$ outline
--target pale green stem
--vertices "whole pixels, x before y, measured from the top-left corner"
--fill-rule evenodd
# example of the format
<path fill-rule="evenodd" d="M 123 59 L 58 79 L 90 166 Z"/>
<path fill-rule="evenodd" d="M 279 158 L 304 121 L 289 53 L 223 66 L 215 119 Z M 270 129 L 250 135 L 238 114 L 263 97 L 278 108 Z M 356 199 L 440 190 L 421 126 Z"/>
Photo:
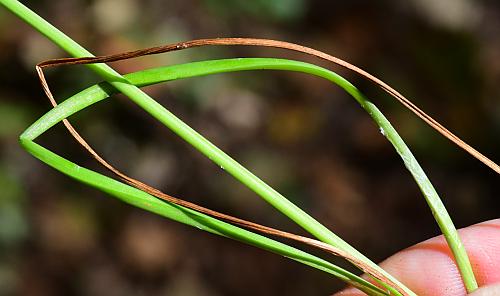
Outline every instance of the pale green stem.
<path fill-rule="evenodd" d="M 126 95 L 152 115 L 200 151 L 257 193 L 275 207 L 318 238 L 364 259 L 368 259 L 346 243 L 318 222 L 290 202 L 240 165 L 165 109 L 106 65 L 96 64 L 88 65 L 120 91 Z M 468 292 L 477 287 L 467 255 L 459 239 L 457 232 L 442 203 L 434 189 L 418 164 L 400 138 L 395 132 L 392 126 L 384 127 L 386 120 L 370 102 L 364 103 L 360 101 L 361 105 L 366 109 L 383 129 L 386 135 L 403 159 L 407 168 L 411 171 L 415 179 L 419 185 L 433 213 L 451 248 L 463 277 Z M 92 56 L 89 52 L 69 38 L 18 2 L 11 0 L 1 0 L 1 3 L 75 57 L 86 56 Z M 358 93 L 354 87 L 351 92 Z"/>

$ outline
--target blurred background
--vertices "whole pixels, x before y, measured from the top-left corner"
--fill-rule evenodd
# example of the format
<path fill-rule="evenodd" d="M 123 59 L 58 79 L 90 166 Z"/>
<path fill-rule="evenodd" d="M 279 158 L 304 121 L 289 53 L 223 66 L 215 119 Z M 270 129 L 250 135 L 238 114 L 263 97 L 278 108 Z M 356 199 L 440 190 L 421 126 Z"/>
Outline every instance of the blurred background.
<path fill-rule="evenodd" d="M 21 149 L 16 140 L 22 131 L 51 108 L 35 76 L 34 65 L 42 60 L 68 56 L 2 7 L 0 18 L 0 295 L 329 295 L 344 285 L 329 275 L 270 253 L 169 221 L 120 202 L 103 193 L 76 182 L 42 164 Z M 492 159 L 500 162 L 500 3 L 496 1 L 440 0 L 385 1 L 223 0 L 89 0 L 37 1 L 23 2 L 95 54 L 107 54 L 198 38 L 240 36 L 279 39 L 307 45 L 350 61 L 392 85 L 459 136 Z M 228 74 L 190 79 L 147 88 L 148 93 L 252 171 L 376 262 L 401 249 L 440 233 L 418 189 L 395 152 L 357 103 L 335 85 L 303 74 L 263 71 Z M 213 209 L 300 234 L 304 232 L 129 101 L 119 94 L 70 118 L 88 141 L 112 163 L 132 176 L 172 194 Z M 372 84 L 351 73 L 327 64 L 354 83 L 382 109 L 413 151 L 443 199 L 458 228 L 500 216 L 498 175 L 446 140 Z M 157 66 L 214 58 L 245 57 L 282 57 L 326 64 L 294 53 L 262 48 L 220 47 L 195 49 L 112 64 L 121 73 Z M 101 79 L 81 65 L 47 70 L 47 79 L 59 101 Z M 86 167 L 103 171 L 76 143 L 60 125 L 41 136 L 38 142 Z"/>

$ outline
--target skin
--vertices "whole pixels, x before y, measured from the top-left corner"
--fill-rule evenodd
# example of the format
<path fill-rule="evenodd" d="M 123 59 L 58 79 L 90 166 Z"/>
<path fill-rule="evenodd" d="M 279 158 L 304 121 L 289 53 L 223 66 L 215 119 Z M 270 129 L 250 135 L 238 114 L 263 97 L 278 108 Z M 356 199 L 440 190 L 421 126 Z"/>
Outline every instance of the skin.
<path fill-rule="evenodd" d="M 443 237 L 439 236 L 425 241 L 399 252 L 390 257 L 381 263 L 381 267 L 393 275 L 417 294 L 423 296 L 462 296 L 467 294 L 449 249 Z M 459 230 L 459 234 L 470 258 L 474 273 L 480 288 L 469 296 L 481 296 L 500 295 L 500 219 L 494 219 Z M 335 296 L 356 296 L 365 294 L 355 289 L 349 288 L 335 294 Z"/>

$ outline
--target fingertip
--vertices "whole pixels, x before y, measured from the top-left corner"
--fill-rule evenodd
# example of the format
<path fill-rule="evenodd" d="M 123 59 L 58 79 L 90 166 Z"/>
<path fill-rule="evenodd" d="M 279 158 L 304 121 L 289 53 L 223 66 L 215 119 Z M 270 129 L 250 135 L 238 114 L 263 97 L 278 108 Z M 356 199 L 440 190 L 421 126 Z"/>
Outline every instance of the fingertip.
<path fill-rule="evenodd" d="M 361 296 L 365 295 L 364 293 L 357 289 L 352 287 L 350 287 L 343 290 L 332 295 L 333 296 Z"/>
<path fill-rule="evenodd" d="M 456 266 L 447 243 L 443 237 L 439 236 L 423 242 L 402 251 L 390 257 L 381 263 L 381 267 L 419 295 L 438 295 L 461 296 L 466 294 L 460 274 Z M 459 234 L 470 259 L 479 286 L 500 283 L 500 240 L 500 219 L 494 219 L 459 230 Z M 334 295 L 344 295 L 355 296 L 364 294 L 352 287 Z"/>
<path fill-rule="evenodd" d="M 487 285 L 500 282 L 500 271 L 498 267 L 500 264 L 500 219 L 495 219 L 467 227 L 459 230 L 459 235 L 468 255 L 477 281 L 480 286 Z M 411 247 L 407 250 L 418 249 L 422 250 L 426 249 L 438 251 L 450 258 L 454 258 L 443 236 L 438 236 Z M 457 269 L 453 261 L 452 268 Z"/>
<path fill-rule="evenodd" d="M 477 290 L 470 294 L 469 296 L 496 296 L 500 295 L 500 284 L 494 284 L 496 285 L 492 285 L 481 287 Z"/>
<path fill-rule="evenodd" d="M 428 248 L 414 247 L 396 254 L 387 259 L 380 266 L 408 287 L 418 295 L 447 295 L 452 296 L 457 295 L 464 295 L 465 292 L 460 275 L 455 267 L 453 260 L 445 253 L 438 249 Z"/>

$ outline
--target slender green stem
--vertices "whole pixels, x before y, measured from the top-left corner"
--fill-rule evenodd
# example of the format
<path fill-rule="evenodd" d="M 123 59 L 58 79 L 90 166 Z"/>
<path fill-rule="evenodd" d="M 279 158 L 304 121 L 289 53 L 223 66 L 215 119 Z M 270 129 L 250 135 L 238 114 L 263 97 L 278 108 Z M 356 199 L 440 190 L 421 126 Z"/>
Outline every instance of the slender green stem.
<path fill-rule="evenodd" d="M 294 205 L 281 195 L 247 170 L 164 108 L 108 66 L 103 64 L 88 65 L 92 69 L 112 85 L 188 142 L 194 147 L 225 169 L 236 178 L 253 190 L 272 205 L 319 239 L 331 244 L 366 260 L 372 265 L 371 261 L 346 243 L 313 218 Z M 369 102 L 360 101 L 361 94 L 353 95 L 359 92 L 351 85 L 346 88 L 374 118 L 403 159 L 407 168 L 411 171 L 415 179 L 419 185 L 432 211 L 452 250 L 468 291 L 472 291 L 477 287 L 467 255 L 459 239 L 457 232 L 442 203 L 434 189 L 407 147 L 391 126 L 385 126 L 388 122 L 383 115 L 373 115 L 379 113 L 375 106 Z M 17 1 L 11 0 L 0 0 L 1 3 L 54 42 L 75 57 L 92 56 L 89 52 L 30 10 Z"/>
<path fill-rule="evenodd" d="M 142 86 L 169 80 L 226 72 L 249 70 L 267 69 L 297 71 L 312 74 L 329 80 L 337 84 L 353 96 L 361 105 L 375 120 L 383 133 L 394 146 L 421 189 L 431 209 L 447 240 L 456 241 L 448 244 L 453 247 L 460 243 L 452 222 L 444 206 L 429 180 L 408 148 L 392 126 L 375 105 L 368 100 L 349 82 L 334 73 L 313 65 L 294 61 L 277 59 L 230 59 L 223 60 L 199 62 L 181 65 L 156 68 L 130 74 L 125 76 L 130 82 Z M 68 103 L 68 110 L 75 112 L 84 106 L 75 108 L 74 104 L 80 101 L 90 104 L 92 98 L 97 101 L 117 91 L 106 84 L 101 84 L 90 88 L 61 104 L 61 107 Z M 25 131 L 26 136 L 33 137 L 43 129 L 42 125 L 53 124 L 65 117 L 69 116 L 73 113 L 62 112 L 63 108 L 59 111 L 55 110 L 45 116 L 58 116 L 52 119 L 43 117 L 29 129 Z M 458 262 L 469 259 L 465 254 L 456 256 Z"/>
<path fill-rule="evenodd" d="M 202 153 L 260 196 L 278 210 L 321 241 L 332 245 L 352 254 L 378 270 L 393 281 L 403 286 L 394 278 L 315 219 L 287 199 L 202 136 L 135 86 L 106 64 L 91 64 L 87 66 L 151 115 L 162 123 Z M 94 56 L 77 43 L 18 1 L 12 0 L 0 0 L 0 2 L 15 14 L 74 57 Z"/>
<path fill-rule="evenodd" d="M 409 149 L 395 130 L 389 123 L 387 119 L 380 113 L 375 105 L 368 100 L 360 104 L 369 112 L 380 127 L 382 132 L 393 145 L 403 160 L 404 164 L 412 174 L 431 210 L 432 214 L 437 222 L 451 250 L 459 271 L 460 271 L 466 289 L 469 293 L 477 289 L 478 285 L 474 275 L 470 261 L 456 229 L 442 201 L 425 173 Z"/>
<path fill-rule="evenodd" d="M 363 279 L 341 268 L 322 259 L 287 245 L 216 219 L 193 210 L 165 202 L 135 188 L 85 168 L 65 159 L 27 138 L 21 138 L 21 144 L 28 151 L 43 162 L 71 177 L 81 182 L 97 188 L 131 205 L 197 228 L 208 232 L 240 241 L 283 256 L 331 274 L 356 287 L 367 294 L 380 296 L 387 295 L 384 291 Z"/>
<path fill-rule="evenodd" d="M 349 89 L 352 85 L 335 73 L 313 65 L 301 62 L 279 59 L 272 59 L 247 58 L 243 59 L 232 59 L 198 62 L 150 69 L 125 75 L 125 79 L 138 86 L 144 86 L 161 82 L 191 77 L 227 72 L 267 69 L 268 70 L 279 70 L 296 71 L 310 74 L 325 78 L 340 85 L 345 89 Z M 57 106 L 38 120 L 21 135 L 21 138 L 30 139 L 34 139 L 58 122 L 87 107 L 94 103 L 104 99 L 117 92 L 109 83 L 101 83 L 85 90 L 64 101 Z M 360 102 L 367 102 L 365 98 L 361 95 L 351 92 L 353 94 L 357 96 Z M 395 291 L 391 291 L 396 295 L 399 294 Z"/>
<path fill-rule="evenodd" d="M 322 239 L 333 243 L 339 240 L 337 236 L 309 215 L 293 204 L 238 163 L 163 107 L 107 65 L 103 64 L 92 64 L 88 66 L 118 90 L 127 96 L 134 102 L 210 159 L 254 191 L 276 208 L 315 236 Z M 1 0 L 5 4 L 10 4 L 9 8 L 20 17 L 74 57 L 94 56 L 56 28 L 51 25 L 26 7 L 14 0 Z M 345 243 L 340 244 L 334 243 L 340 247 L 345 248 Z"/>

